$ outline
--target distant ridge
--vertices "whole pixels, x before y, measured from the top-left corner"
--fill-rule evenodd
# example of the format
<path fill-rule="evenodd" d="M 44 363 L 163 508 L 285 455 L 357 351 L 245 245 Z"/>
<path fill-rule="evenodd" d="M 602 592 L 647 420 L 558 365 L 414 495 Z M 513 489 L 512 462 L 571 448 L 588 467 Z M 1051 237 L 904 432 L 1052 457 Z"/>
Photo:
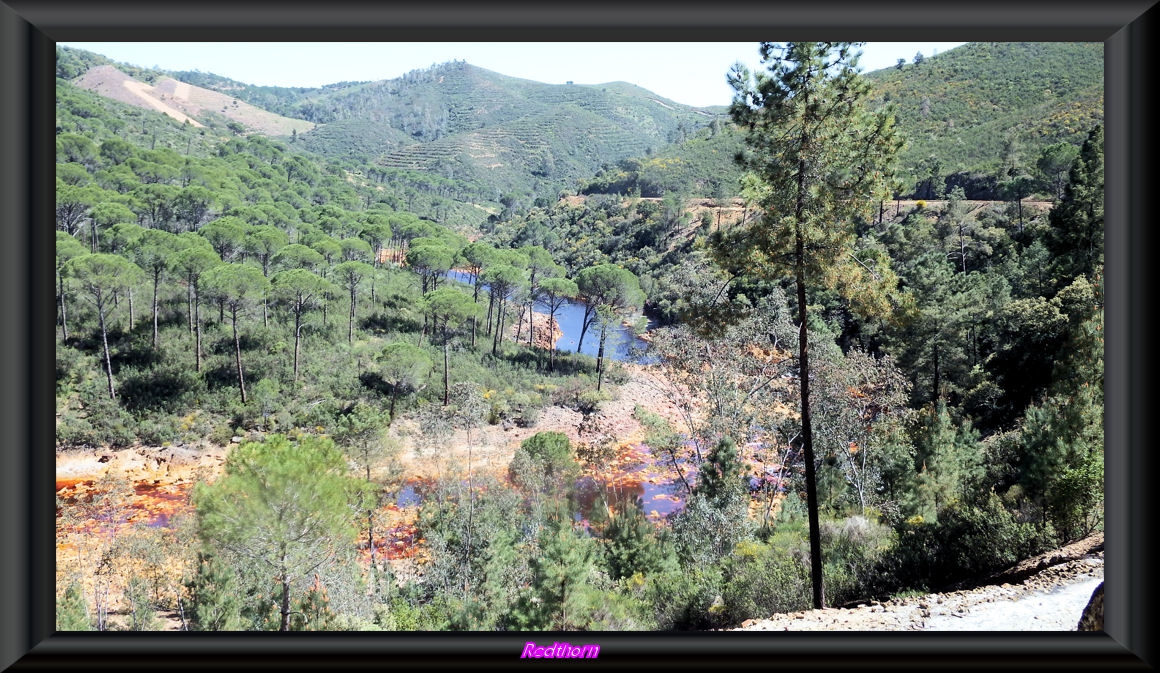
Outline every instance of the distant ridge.
<path fill-rule="evenodd" d="M 133 78 L 112 65 L 99 65 L 91 68 L 72 82 L 76 86 L 130 105 L 161 112 L 181 122 L 187 122 L 196 127 L 205 127 L 196 117 L 213 112 L 240 124 L 248 131 L 273 136 L 288 136 L 295 132 L 304 133 L 314 128 L 316 124 L 303 120 L 289 118 L 266 111 L 228 95 L 182 82 L 167 76 L 162 76 L 152 85 Z"/>

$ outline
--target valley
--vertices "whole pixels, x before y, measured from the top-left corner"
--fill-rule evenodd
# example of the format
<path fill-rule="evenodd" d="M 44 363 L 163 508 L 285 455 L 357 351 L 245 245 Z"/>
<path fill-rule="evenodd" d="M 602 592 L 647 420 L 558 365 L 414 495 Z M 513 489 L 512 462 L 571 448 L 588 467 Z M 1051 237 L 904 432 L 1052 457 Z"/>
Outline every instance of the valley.
<path fill-rule="evenodd" d="M 1072 545 L 1087 545 L 1054 575 L 1070 584 L 1102 577 L 1104 323 L 1102 62 L 1098 44 L 974 43 L 877 73 L 858 73 L 846 44 L 798 43 L 767 47 L 771 73 L 819 72 L 777 84 L 735 74 L 730 108 L 688 107 L 629 84 L 540 84 L 453 60 L 388 80 L 299 88 L 256 86 L 208 73 L 139 68 L 62 46 L 57 53 L 54 309 L 57 532 L 57 628 L 66 631 L 677 631 L 946 628 L 979 604 L 1028 598 L 993 579 Z M 971 583 L 990 586 L 986 598 L 958 593 Z"/>

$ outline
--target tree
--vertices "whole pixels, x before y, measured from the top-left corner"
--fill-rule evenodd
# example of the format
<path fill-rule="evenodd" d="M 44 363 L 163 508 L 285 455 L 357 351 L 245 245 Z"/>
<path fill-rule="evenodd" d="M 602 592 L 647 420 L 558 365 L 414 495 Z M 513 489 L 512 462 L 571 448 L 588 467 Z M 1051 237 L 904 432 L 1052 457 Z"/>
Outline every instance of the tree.
<path fill-rule="evenodd" d="M 306 435 L 294 442 L 281 435 L 274 435 L 261 442 L 244 442 L 231 450 L 226 459 L 223 475 L 211 484 L 203 482 L 196 484 L 192 500 L 196 509 L 199 538 L 209 551 L 221 551 L 233 557 L 235 567 L 254 563 L 262 572 L 260 576 L 272 578 L 279 588 L 280 631 L 289 630 L 293 594 L 305 592 L 303 580 L 325 572 L 353 546 L 355 535 L 350 506 L 361 486 L 358 480 L 349 476 L 345 458 L 330 439 Z"/>
<path fill-rule="evenodd" d="M 244 241 L 244 249 L 246 253 L 258 259 L 262 266 L 263 275 L 268 277 L 270 272 L 270 264 L 275 254 L 288 244 L 288 237 L 284 231 L 272 225 L 254 225 L 245 232 Z"/>
<path fill-rule="evenodd" d="M 472 317 L 478 317 L 480 309 L 466 294 L 454 288 L 445 287 L 426 293 L 422 301 L 422 311 L 431 318 L 433 328 L 442 332 L 444 369 L 443 374 L 444 392 L 443 405 L 447 406 L 450 401 L 449 370 L 449 344 L 451 331 Z"/>
<path fill-rule="evenodd" d="M 99 232 L 115 227 L 120 229 L 120 236 L 115 234 L 106 237 L 105 251 L 116 253 L 127 247 L 142 229 L 134 223 L 136 215 L 124 204 L 99 198 L 98 202 L 89 211 L 93 252 L 101 251 L 97 241 L 101 238 Z"/>
<path fill-rule="evenodd" d="M 335 267 L 334 272 L 335 277 L 345 286 L 349 293 L 350 303 L 348 326 L 348 343 L 353 343 L 353 326 L 356 319 L 357 290 L 360 283 L 366 278 L 374 274 L 374 269 L 367 263 L 355 260 L 351 260 L 342 263 Z"/>
<path fill-rule="evenodd" d="M 472 278 L 473 292 L 473 301 L 479 302 L 479 292 L 483 284 L 481 274 L 484 269 L 501 260 L 498 251 L 492 246 L 482 242 L 473 242 L 464 247 L 459 253 L 460 259 L 467 265 L 467 269 Z M 472 319 L 472 325 L 471 346 L 475 347 L 478 319 Z"/>
<path fill-rule="evenodd" d="M 290 310 L 294 318 L 293 381 L 298 380 L 301 332 L 303 325 L 303 317 L 306 312 L 320 307 L 324 301 L 328 290 L 333 284 L 314 273 L 305 269 L 298 268 L 281 271 L 275 274 L 271 281 L 271 295 Z"/>
<path fill-rule="evenodd" d="M 366 537 L 372 568 L 376 565 L 376 548 L 374 543 L 375 513 L 381 504 L 382 488 L 372 480 L 372 467 L 386 452 L 385 435 L 390 419 L 384 420 L 379 409 L 360 401 L 337 419 L 334 437 L 339 446 L 351 454 L 355 461 L 363 467 L 365 476 L 365 488 L 362 493 L 366 522 Z"/>
<path fill-rule="evenodd" d="M 242 404 L 247 402 L 241 352 L 241 344 L 237 321 L 239 313 L 244 311 L 256 302 L 264 299 L 269 289 L 270 283 L 256 267 L 233 264 L 226 264 L 212 268 L 201 274 L 200 285 L 203 292 L 220 300 L 230 311 L 233 336 L 235 345 L 236 367 Z"/>
<path fill-rule="evenodd" d="M 493 334 L 492 355 L 496 355 L 504 330 L 507 302 L 526 284 L 526 276 L 524 270 L 513 265 L 501 263 L 486 270 L 481 276 L 482 280 L 489 285 L 493 303 L 497 304 L 497 316 Z"/>
<path fill-rule="evenodd" d="M 66 273 L 66 265 L 72 259 L 88 253 L 81 243 L 64 231 L 57 231 L 56 238 L 56 273 L 58 282 L 62 332 L 62 341 L 68 341 L 68 335 L 66 291 L 65 283 Z"/>
<path fill-rule="evenodd" d="M 573 529 L 570 517 L 552 517 L 540 532 L 540 554 L 531 560 L 532 581 L 514 607 L 514 616 L 519 628 L 534 630 L 578 630 L 587 628 L 590 609 L 590 577 L 593 572 L 597 551 L 594 540 L 583 533 Z"/>
<path fill-rule="evenodd" d="M 79 580 L 74 580 L 68 586 L 63 596 L 57 600 L 56 611 L 56 630 L 61 631 L 88 631 L 93 629 L 88 615 L 88 608 L 83 593 L 83 589 Z"/>
<path fill-rule="evenodd" d="M 1052 522 L 1063 543 L 1086 535 L 1102 520 L 1104 457 L 1104 329 L 1102 298 L 1093 292 L 1087 295 L 1089 304 L 1080 310 L 1056 364 L 1052 382 L 1043 401 L 1027 409 L 1021 435 L 1020 480 L 1026 495 Z M 1075 284 L 1086 285 L 1084 281 L 1077 279 Z"/>
<path fill-rule="evenodd" d="M 196 574 L 189 584 L 192 607 L 190 625 L 192 630 L 203 631 L 224 631 L 241 630 L 243 626 L 242 614 L 243 606 L 235 573 L 227 564 L 214 554 L 202 552 L 198 554 Z"/>
<path fill-rule="evenodd" d="M 940 232 L 949 249 L 947 253 L 948 258 L 957 258 L 961 273 L 967 274 L 968 258 L 973 260 L 975 268 L 981 268 L 980 258 L 993 252 L 989 241 L 996 232 L 988 230 L 978 219 L 971 216 L 966 207 L 964 190 L 959 186 L 955 186 L 948 195 L 946 207 L 939 221 Z"/>
<path fill-rule="evenodd" d="M 428 375 L 433 364 L 425 351 L 420 347 L 404 342 L 394 342 L 384 347 L 377 359 L 380 364 L 380 373 L 385 381 L 391 386 L 391 399 L 389 409 L 390 418 L 394 420 L 396 403 L 401 391 L 418 390 Z"/>
<path fill-rule="evenodd" d="M 578 290 L 578 298 L 585 303 L 585 316 L 581 334 L 582 341 L 585 329 L 594 322 L 598 324 L 600 332 L 597 360 L 597 390 L 601 388 L 605 347 L 608 329 L 619 318 L 629 311 L 643 304 L 644 296 L 637 278 L 632 272 L 612 264 L 603 264 L 584 269 L 577 274 L 576 283 Z"/>
<path fill-rule="evenodd" d="M 158 298 L 159 288 L 162 280 L 172 267 L 173 257 L 180 249 L 180 244 L 177 236 L 162 230 L 150 229 L 142 232 L 132 245 L 133 256 L 137 264 L 146 271 L 153 285 L 152 300 L 152 349 L 157 350 L 159 346 L 159 332 L 158 323 L 159 305 Z"/>
<path fill-rule="evenodd" d="M 70 235 L 74 236 L 78 234 L 84 218 L 88 217 L 90 210 L 98 200 L 98 194 L 100 190 L 92 186 L 75 186 L 58 180 L 56 194 L 56 206 L 55 211 L 57 226 Z"/>
<path fill-rule="evenodd" d="M 555 316 L 564 305 L 579 295 L 579 289 L 575 282 L 566 278 L 546 278 L 540 284 L 540 298 L 547 305 L 549 312 L 549 330 L 555 322 Z M 549 352 L 549 371 L 554 371 L 554 354 L 557 349 L 553 346 Z"/>
<path fill-rule="evenodd" d="M 1069 142 L 1060 142 L 1048 146 L 1043 149 L 1036 165 L 1056 200 L 1063 200 L 1070 170 L 1075 161 L 1079 156 L 1081 150 Z"/>
<path fill-rule="evenodd" d="M 243 220 L 234 216 L 226 216 L 208 223 L 199 229 L 198 233 L 208 241 L 224 262 L 230 262 L 240 253 L 244 250 L 247 241 L 248 227 Z"/>
<path fill-rule="evenodd" d="M 257 225 L 249 228 L 245 234 L 243 246 L 245 253 L 257 258 L 261 262 L 263 275 L 269 278 L 270 265 L 273 255 L 288 244 L 288 238 L 285 232 L 278 228 L 271 225 Z M 263 300 L 263 326 L 268 325 L 267 314 L 267 303 Z"/>
<path fill-rule="evenodd" d="M 964 500 L 981 475 L 982 455 L 978 442 L 978 433 L 966 423 L 956 427 L 949 414 L 944 400 L 939 399 L 919 412 L 911 431 L 916 449 L 917 485 L 912 495 L 911 511 L 922 516 L 926 520 L 936 520 L 940 512 L 953 503 Z"/>
<path fill-rule="evenodd" d="M 422 292 L 428 292 L 437 288 L 439 276 L 451 269 L 454 259 L 454 251 L 442 242 L 434 239 L 416 239 L 415 243 L 410 247 L 406 255 L 407 264 L 420 276 Z"/>
<path fill-rule="evenodd" d="M 535 301 L 539 292 L 540 283 L 548 278 L 561 275 L 564 271 L 562 267 L 554 261 L 549 251 L 540 246 L 524 246 L 521 250 L 528 258 L 529 289 L 527 298 L 528 332 L 528 347 L 532 347 L 534 343 L 533 314 Z"/>
<path fill-rule="evenodd" d="M 217 254 L 203 238 L 191 233 L 179 235 L 185 247 L 175 254 L 172 260 L 173 268 L 185 275 L 187 286 L 188 318 L 190 332 L 195 334 L 195 363 L 196 371 L 201 372 L 202 341 L 201 337 L 200 300 L 201 294 L 198 289 L 201 275 L 208 270 L 223 263 Z"/>
<path fill-rule="evenodd" d="M 1096 271 L 1104 264 L 1104 163 L 1103 158 L 1104 134 L 1102 126 L 1096 126 L 1089 134 L 1072 166 L 1062 200 L 1051 212 L 1049 218 L 1051 228 L 1048 238 L 1048 246 L 1054 257 L 1059 286 L 1068 285 L 1072 279 L 1081 274 L 1093 281 Z"/>
<path fill-rule="evenodd" d="M 818 443 L 841 471 L 861 514 L 865 515 L 871 506 L 886 512 L 897 511 L 900 488 L 915 471 L 909 443 L 900 440 L 907 409 L 909 382 L 895 366 L 889 356 L 879 358 L 856 348 L 844 355 L 835 348 L 823 355 L 816 371 L 822 393 L 815 404 L 818 430 L 815 434 Z"/>
<path fill-rule="evenodd" d="M 189 231 L 197 228 L 207 217 L 214 202 L 214 193 L 205 187 L 194 185 L 183 189 L 175 196 L 172 208 L 173 213 L 178 223 L 185 225 L 185 230 Z"/>
<path fill-rule="evenodd" d="M 893 157 L 900 148 L 891 108 L 870 110 L 867 99 L 870 85 L 858 73 L 855 43 L 761 43 L 760 54 L 769 71 L 752 77 L 742 64 L 735 65 L 728 79 L 736 92 L 729 111 L 734 121 L 746 131 L 747 150 L 738 159 L 757 178 L 764 216 L 748 228 L 714 239 L 714 253 L 727 269 L 739 272 L 748 267 L 762 278 L 792 277 L 796 285 L 799 326 L 798 373 L 801 391 L 801 445 L 805 464 L 814 608 L 824 607 L 821 549 L 810 398 L 808 290 L 819 286 L 835 288 L 870 273 L 852 258 L 855 219 L 869 219 L 874 205 L 888 198 Z M 863 282 L 846 285 L 864 287 Z"/>
<path fill-rule="evenodd" d="M 273 257 L 274 264 L 284 269 L 301 269 L 316 270 L 322 265 L 324 258 L 320 253 L 305 245 L 294 243 L 281 248 Z"/>
<path fill-rule="evenodd" d="M 134 154 L 135 148 L 132 144 L 118 137 L 106 138 L 101 144 L 99 152 L 102 158 L 107 160 L 114 165 L 122 163 L 126 161 Z"/>
<path fill-rule="evenodd" d="M 361 261 L 366 262 L 371 260 L 373 252 L 370 244 L 361 238 L 345 238 L 339 242 L 342 249 L 342 257 L 344 261 Z"/>
<path fill-rule="evenodd" d="M 144 274 L 139 267 L 121 256 L 105 253 L 96 253 L 75 257 L 66 264 L 66 273 L 77 280 L 81 287 L 84 295 L 96 307 L 101 336 L 106 369 L 108 389 L 110 398 L 116 398 L 108 338 L 107 320 L 113 296 L 118 292 L 129 288 L 142 279 Z"/>

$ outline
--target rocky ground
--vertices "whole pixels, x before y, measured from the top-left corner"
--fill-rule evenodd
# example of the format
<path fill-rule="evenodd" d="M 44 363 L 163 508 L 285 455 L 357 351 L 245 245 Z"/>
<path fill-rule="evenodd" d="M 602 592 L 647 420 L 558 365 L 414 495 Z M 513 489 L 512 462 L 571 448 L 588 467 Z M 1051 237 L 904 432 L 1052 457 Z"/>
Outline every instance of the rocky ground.
<path fill-rule="evenodd" d="M 781 631 L 1074 631 L 1094 590 L 1103 579 L 1103 533 L 1025 561 L 1001 573 L 977 580 L 975 585 L 944 592 L 863 604 L 852 608 L 831 608 L 772 615 L 769 619 L 749 620 L 736 630 Z"/>

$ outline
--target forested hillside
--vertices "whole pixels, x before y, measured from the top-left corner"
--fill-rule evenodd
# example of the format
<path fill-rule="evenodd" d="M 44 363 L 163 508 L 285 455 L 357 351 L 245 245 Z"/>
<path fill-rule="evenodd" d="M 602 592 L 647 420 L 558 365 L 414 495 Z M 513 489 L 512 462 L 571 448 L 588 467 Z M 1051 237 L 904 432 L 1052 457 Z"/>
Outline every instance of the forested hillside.
<path fill-rule="evenodd" d="M 56 227 L 56 412 L 58 461 L 149 455 L 154 462 L 137 472 L 58 480 L 58 626 L 65 630 L 670 630 L 723 628 L 772 613 L 935 589 L 1005 567 L 1103 526 L 1103 134 L 1098 111 L 1067 121 L 1083 131 L 1039 135 L 1056 163 L 995 174 L 998 199 L 973 198 L 944 171 L 916 173 L 914 125 L 880 105 L 885 80 L 896 99 L 911 100 L 899 77 L 921 70 L 923 89 L 952 88 L 949 53 L 868 78 L 841 67 L 842 49 L 808 45 L 769 54 L 781 82 L 697 127 L 701 112 L 672 105 L 670 117 L 654 116 L 648 94 L 628 85 L 547 87 L 452 63 L 393 81 L 299 91 L 234 88 L 282 115 L 310 116 L 322 126 L 308 134 L 274 139 L 222 122 L 197 126 L 83 91 L 69 81 L 102 59 L 58 53 Z M 990 92 L 1023 52 L 969 45 L 997 63 L 975 89 Z M 947 110 L 965 133 L 984 133 L 1007 116 Z M 511 176 L 508 192 L 480 179 L 473 162 L 487 156 Z M 840 64 L 815 81 L 790 75 L 826 57 Z M 411 117 L 378 106 L 387 93 L 410 100 Z M 323 132 L 353 151 L 335 159 L 323 151 Z M 529 186 L 558 180 L 573 187 L 561 198 Z M 200 85 L 228 90 L 234 83 L 204 74 Z M 632 150 L 617 158 L 602 141 Z M 824 109 L 800 103 L 827 96 Z"/>

